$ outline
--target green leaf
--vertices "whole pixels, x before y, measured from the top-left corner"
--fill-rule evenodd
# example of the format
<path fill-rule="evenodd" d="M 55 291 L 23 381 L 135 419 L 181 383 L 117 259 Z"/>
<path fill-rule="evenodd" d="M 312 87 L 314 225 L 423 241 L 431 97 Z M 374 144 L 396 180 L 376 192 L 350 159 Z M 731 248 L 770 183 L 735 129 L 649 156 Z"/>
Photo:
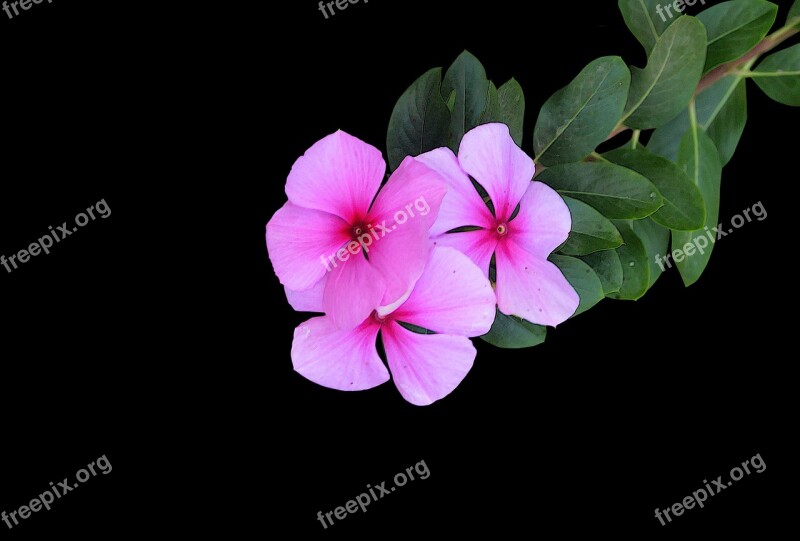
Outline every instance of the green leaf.
<path fill-rule="evenodd" d="M 654 185 L 643 176 L 629 169 L 607 162 L 582 162 L 551 167 L 541 172 L 537 179 L 557 190 L 563 195 L 580 200 L 596 209 L 604 216 L 611 219 L 639 219 L 654 213 L 662 206 L 663 202 Z"/>
<path fill-rule="evenodd" d="M 622 244 L 622 237 L 610 221 L 592 207 L 581 201 L 568 197 L 563 197 L 570 211 L 572 222 L 571 232 L 567 241 L 559 248 L 560 252 L 566 255 L 580 256 L 603 250 L 608 250 L 616 248 Z"/>
<path fill-rule="evenodd" d="M 733 0 L 715 5 L 699 14 L 698 18 L 706 27 L 708 39 L 708 48 L 706 62 L 704 70 L 706 72 L 720 65 L 741 57 L 759 43 L 766 35 L 776 20 L 778 8 L 775 4 L 762 0 Z"/>
<path fill-rule="evenodd" d="M 392 170 L 396 169 L 407 155 L 415 156 L 447 144 L 450 119 L 450 114 L 441 96 L 441 68 L 434 68 L 423 75 L 408 88 L 395 105 L 388 127 L 387 146 L 389 165 Z"/>
<path fill-rule="evenodd" d="M 450 120 L 449 139 L 449 145 L 452 150 L 457 153 L 461 140 L 465 133 L 478 125 L 488 103 L 489 85 L 484 68 L 478 59 L 466 50 L 455 61 L 445 74 L 440 95 L 450 97 L 451 93 L 455 91 L 455 99 Z"/>
<path fill-rule="evenodd" d="M 619 0 L 618 5 L 627 26 L 636 38 L 643 46 L 647 55 L 651 52 L 658 39 L 676 18 L 668 17 L 661 6 L 665 4 L 671 6 L 671 3 L 664 0 Z"/>
<path fill-rule="evenodd" d="M 642 242 L 646 252 L 649 269 L 649 276 L 648 289 L 652 287 L 660 276 L 663 271 L 658 263 L 659 258 L 667 254 L 669 249 L 670 231 L 666 228 L 658 224 L 650 218 L 646 218 L 642 220 L 635 221 L 631 224 L 634 232 Z"/>
<path fill-rule="evenodd" d="M 509 316 L 504 314 L 497 310 L 495 321 L 489 333 L 480 337 L 485 341 L 497 347 L 507 349 L 519 349 L 537 346 L 545 341 L 546 333 L 546 327 L 534 324 L 515 316 Z"/>
<path fill-rule="evenodd" d="M 624 147 L 607 153 L 602 156 L 612 162 L 635 171 L 645 177 L 655 185 L 663 199 L 664 205 L 650 217 L 657 223 L 672 229 L 691 231 L 703 226 L 705 219 L 705 209 L 702 196 L 698 188 L 688 176 L 676 164 L 641 147 L 634 149 Z"/>
<path fill-rule="evenodd" d="M 628 220 L 618 220 L 613 222 L 622 235 L 625 243 L 616 250 L 622 267 L 623 280 L 618 292 L 611 293 L 608 297 L 620 300 L 639 300 L 647 291 L 650 284 L 650 268 L 646 248 L 643 242 L 633 230 L 632 221 Z"/>
<path fill-rule="evenodd" d="M 701 126 L 717 146 L 723 166 L 727 164 L 733 156 L 743 133 L 748 118 L 747 107 L 746 84 L 744 77 L 740 75 L 728 75 L 704 91 L 696 97 L 697 116 Z M 654 132 L 647 146 L 649 150 L 676 162 L 680 141 L 689 128 L 689 114 L 687 108 L 674 119 Z"/>
<path fill-rule="evenodd" d="M 718 225 L 721 175 L 722 167 L 714 142 L 696 124 L 681 141 L 678 157 L 678 163 L 699 187 L 706 205 L 706 217 L 705 228 L 692 232 L 672 232 L 672 244 L 673 252 L 677 249 L 682 249 L 689 243 L 699 246 L 708 246 L 679 262 L 675 260 L 684 283 L 688 287 L 698 280 L 707 266 L 716 239 L 712 240 L 708 237 L 708 230 Z M 671 267 L 672 263 L 668 261 L 667 265 Z"/>
<path fill-rule="evenodd" d="M 414 333 L 427 335 L 436 334 L 436 333 L 430 330 L 408 323 L 400 321 L 396 322 L 401 326 Z"/>
<path fill-rule="evenodd" d="M 519 83 L 513 78 L 497 89 L 490 82 L 489 104 L 480 124 L 498 122 L 508 125 L 512 137 L 518 146 L 522 146 L 525 105 L 524 93 Z"/>
<path fill-rule="evenodd" d="M 602 285 L 604 293 L 607 296 L 613 293 L 619 292 L 623 282 L 623 269 L 618 255 L 616 250 L 606 250 L 582 256 L 581 259 L 591 267 L 597 275 Z"/>
<path fill-rule="evenodd" d="M 695 18 L 686 16 L 677 19 L 661 36 L 649 56 L 646 69 L 631 68 L 632 76 L 630 91 L 625 109 L 626 113 L 620 123 L 636 129 L 645 129 L 656 128 L 666 123 L 677 115 L 690 101 L 702 75 L 705 55 L 706 32 L 701 23 Z"/>
<path fill-rule="evenodd" d="M 614 129 L 624 109 L 630 83 L 630 72 L 620 57 L 603 57 L 594 61 L 584 68 L 575 79 L 548 99 L 541 109 L 534 131 L 534 147 L 537 162 L 548 166 L 579 161 L 589 155 Z"/>
<path fill-rule="evenodd" d="M 800 106 L 800 43 L 791 47 L 771 55 L 764 60 L 753 73 L 754 81 L 770 98 L 785 105 L 794 106 Z"/>
<path fill-rule="evenodd" d="M 797 18 L 796 25 L 800 25 L 800 0 L 796 0 L 790 9 L 787 19 L 787 24 L 793 20 Z"/>
<path fill-rule="evenodd" d="M 604 298 L 604 293 L 602 283 L 591 267 L 580 259 L 572 257 L 552 254 L 548 259 L 559 268 L 567 280 L 579 295 L 580 301 L 578 308 L 572 317 L 579 315 L 594 306 Z"/>

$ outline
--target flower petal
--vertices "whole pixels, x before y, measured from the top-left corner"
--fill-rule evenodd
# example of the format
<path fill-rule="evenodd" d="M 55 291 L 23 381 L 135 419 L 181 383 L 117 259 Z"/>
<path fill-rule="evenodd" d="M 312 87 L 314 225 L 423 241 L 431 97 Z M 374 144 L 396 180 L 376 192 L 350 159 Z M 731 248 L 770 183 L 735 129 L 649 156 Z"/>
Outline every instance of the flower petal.
<path fill-rule="evenodd" d="M 387 285 L 382 305 L 392 305 L 408 293 L 421 274 L 428 260 L 430 248 L 428 237 L 428 232 L 436 218 L 441 202 L 446 192 L 446 187 L 439 174 L 427 166 L 408 157 L 401 164 L 378 195 L 370 212 L 367 225 L 370 233 L 364 240 L 372 239 L 367 252 L 371 264 L 382 274 Z"/>
<path fill-rule="evenodd" d="M 510 237 L 498 244 L 496 255 L 497 273 L 496 292 L 499 310 L 505 314 L 517 316 L 536 324 L 555 326 L 566 320 L 573 315 L 579 305 L 579 297 L 556 265 L 525 250 Z"/>
<path fill-rule="evenodd" d="M 347 255 L 347 259 L 344 263 L 337 259 L 338 265 L 329 273 L 323 296 L 323 307 L 325 313 L 337 327 L 344 329 L 352 329 L 369 317 L 373 310 L 379 306 L 386 290 L 386 282 L 378 271 L 365 259 L 363 254 L 359 251 L 357 255 Z"/>
<path fill-rule="evenodd" d="M 532 254 L 545 259 L 559 246 L 567 240 L 571 227 L 571 216 L 567 205 L 557 192 L 548 186 L 540 182 L 533 182 L 529 186 L 520 203 L 520 213 L 510 222 L 509 231 L 509 237 L 513 237 L 516 242 Z"/>
<path fill-rule="evenodd" d="M 311 318 L 295 329 L 291 353 L 294 369 L 308 379 L 318 384 L 329 388 L 347 391 L 357 391 L 375 387 L 389 380 L 389 374 L 376 351 L 376 339 L 380 326 L 377 322 L 370 318 L 354 329 L 346 331 L 337 328 L 327 316 Z"/>
<path fill-rule="evenodd" d="M 373 226 L 385 222 L 388 227 L 405 227 L 411 223 L 423 229 L 427 232 L 436 220 L 442 200 L 445 195 L 447 188 L 440 174 L 411 157 L 407 157 L 391 176 L 376 198 L 367 219 Z"/>
<path fill-rule="evenodd" d="M 421 162 L 438 172 L 447 184 L 447 193 L 442 202 L 437 220 L 430 230 L 430 235 L 435 236 L 465 226 L 475 226 L 489 228 L 493 227 L 494 219 L 486 204 L 480 196 L 467 175 L 462 169 L 456 157 L 449 148 L 440 148 L 415 157 L 417 161 Z"/>
<path fill-rule="evenodd" d="M 402 396 L 409 402 L 415 405 L 429 405 L 451 393 L 461 382 L 472 367 L 477 352 L 468 338 L 443 334 L 425 335 L 414 333 L 403 328 L 395 322 L 389 321 L 382 326 L 382 339 L 388 363 L 395 383 Z"/>
<path fill-rule="evenodd" d="M 485 229 L 479 230 L 455 233 L 451 233 L 440 235 L 432 239 L 432 243 L 437 246 L 447 247 L 451 247 L 456 249 L 471 259 L 483 273 L 488 278 L 491 259 L 497 245 L 497 237 Z"/>
<path fill-rule="evenodd" d="M 324 256 L 334 253 L 349 240 L 346 234 L 347 224 L 340 218 L 329 213 L 303 208 L 288 202 L 275 213 L 266 227 L 266 243 L 273 268 L 281 283 L 290 289 L 301 291 L 311 288 L 326 274 Z"/>
<path fill-rule="evenodd" d="M 437 247 L 433 251 L 425 270 L 407 301 L 391 315 L 393 320 L 409 323 L 435 332 L 469 337 L 482 335 L 489 332 L 495 317 L 495 294 L 488 279 L 476 265 L 466 256 L 453 248 Z"/>
<path fill-rule="evenodd" d="M 384 178 L 386 166 L 380 151 L 374 147 L 340 130 L 318 141 L 301 157 L 294 163 L 286 184 L 286 192 L 290 201 L 299 206 L 324 211 L 338 216 L 351 224 L 366 215 L 370 205 Z"/>
<path fill-rule="evenodd" d="M 461 143 L 458 157 L 463 170 L 470 175 L 485 188 L 495 206 L 495 215 L 500 220 L 507 222 L 526 191 L 535 171 L 533 160 L 515 144 L 506 125 L 495 123 L 476 127 L 465 135 Z"/>
<path fill-rule="evenodd" d="M 295 311 L 302 312 L 311 312 L 324 313 L 323 302 L 323 295 L 327 280 L 327 275 L 321 279 L 310 289 L 302 291 L 298 291 L 283 287 L 289 303 Z"/>
<path fill-rule="evenodd" d="M 422 274 L 428 259 L 431 248 L 426 229 L 410 220 L 407 224 L 399 225 L 395 228 L 378 234 L 379 238 L 368 249 L 369 263 L 383 279 L 386 286 L 381 304 L 383 306 L 392 305 L 408 293 Z"/>

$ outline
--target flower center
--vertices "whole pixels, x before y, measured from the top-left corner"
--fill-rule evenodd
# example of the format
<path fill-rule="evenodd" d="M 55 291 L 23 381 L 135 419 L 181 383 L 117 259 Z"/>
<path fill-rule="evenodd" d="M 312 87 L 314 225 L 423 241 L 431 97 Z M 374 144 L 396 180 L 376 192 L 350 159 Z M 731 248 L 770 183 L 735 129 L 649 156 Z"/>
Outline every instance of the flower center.
<path fill-rule="evenodd" d="M 503 223 L 501 223 L 496 226 L 496 232 L 498 236 L 505 236 L 508 232 L 508 228 L 507 224 Z"/>
<path fill-rule="evenodd" d="M 384 317 L 378 314 L 377 310 L 373 310 L 373 311 L 371 315 L 374 321 L 375 321 L 380 324 L 384 324 L 383 323 L 386 319 L 386 317 Z"/>
<path fill-rule="evenodd" d="M 361 225 L 356 225 L 352 227 L 351 233 L 353 241 L 354 240 L 358 240 L 360 236 L 364 233 L 365 230 L 362 223 Z"/>

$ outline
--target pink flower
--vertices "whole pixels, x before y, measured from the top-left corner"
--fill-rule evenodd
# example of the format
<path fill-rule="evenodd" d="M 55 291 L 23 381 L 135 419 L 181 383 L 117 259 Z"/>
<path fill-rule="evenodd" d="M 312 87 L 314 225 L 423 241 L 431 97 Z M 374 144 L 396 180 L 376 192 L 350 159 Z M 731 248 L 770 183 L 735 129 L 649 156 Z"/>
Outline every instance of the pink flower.
<path fill-rule="evenodd" d="M 554 326 L 568 319 L 578 307 L 579 297 L 557 267 L 547 260 L 549 254 L 566 240 L 571 228 L 571 215 L 563 199 L 551 188 L 539 182 L 531 182 L 535 171 L 534 161 L 516 146 L 504 124 L 486 124 L 473 129 L 463 137 L 457 158 L 449 149 L 440 148 L 417 157 L 419 161 L 440 172 L 448 184 L 448 191 L 441 205 L 438 218 L 430 233 L 436 245 L 454 247 L 467 255 L 488 276 L 491 259 L 495 256 L 497 306 L 502 313 L 519 317 L 537 324 Z M 494 205 L 493 215 L 473 185 L 468 175 L 475 179 L 485 190 Z M 473 231 L 453 233 L 447 232 L 468 226 L 479 227 Z"/>
<path fill-rule="evenodd" d="M 406 400 L 415 405 L 428 405 L 444 397 L 456 388 L 472 367 L 477 352 L 468 337 L 481 335 L 489 332 L 495 316 L 495 297 L 488 280 L 467 257 L 452 248 L 433 248 L 426 267 L 410 295 L 395 308 L 373 313 L 354 329 L 344 330 L 337 327 L 329 316 L 315 317 L 298 326 L 295 331 L 291 355 L 295 370 L 308 379 L 326 387 L 348 391 L 366 390 L 386 382 L 390 377 L 376 350 L 377 335 L 381 334 L 389 368 L 399 391 Z M 316 298 L 309 292 L 304 295 L 304 306 L 310 311 L 321 311 L 322 296 L 318 290 Z M 400 322 L 417 326 L 438 334 L 417 334 L 402 326 Z"/>
<path fill-rule="evenodd" d="M 271 218 L 266 228 L 266 242 L 274 271 L 287 290 L 303 293 L 316 287 L 323 289 L 323 308 L 331 324 L 349 330 L 365 320 L 375 308 L 397 302 L 407 295 L 422 272 L 429 256 L 428 230 L 434 221 L 446 189 L 439 174 L 410 157 L 405 160 L 378 193 L 385 174 L 385 162 L 377 149 L 340 130 L 316 143 L 296 161 L 288 177 L 285 188 L 289 201 Z"/>

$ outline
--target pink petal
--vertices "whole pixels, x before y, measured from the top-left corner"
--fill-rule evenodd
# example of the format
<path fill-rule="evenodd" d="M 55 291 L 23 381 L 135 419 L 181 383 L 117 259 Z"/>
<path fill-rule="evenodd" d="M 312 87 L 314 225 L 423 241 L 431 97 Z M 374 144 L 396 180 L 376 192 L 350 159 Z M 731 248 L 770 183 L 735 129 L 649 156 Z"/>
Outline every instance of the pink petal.
<path fill-rule="evenodd" d="M 391 176 L 376 198 L 366 220 L 374 225 L 386 222 L 387 226 L 405 227 L 410 224 L 418 226 L 427 232 L 436 220 L 442 200 L 447 190 L 442 178 L 437 172 L 411 157 L 407 157 Z"/>
<path fill-rule="evenodd" d="M 310 289 L 303 291 L 296 291 L 285 287 L 284 289 L 289 303 L 295 311 L 304 312 L 313 312 L 324 313 L 323 302 L 323 295 L 327 280 L 327 275 L 321 279 Z"/>
<path fill-rule="evenodd" d="M 375 387 L 389 380 L 389 373 L 376 352 L 376 340 L 380 325 L 371 318 L 356 328 L 348 331 L 339 330 L 326 316 L 309 319 L 295 329 L 291 353 L 294 369 L 308 379 L 322 386 L 345 391 L 357 391 Z"/>
<path fill-rule="evenodd" d="M 389 321 L 382 326 L 382 338 L 388 363 L 395 383 L 402 396 L 409 402 L 415 405 L 428 405 L 446 396 L 458 386 L 472 367 L 476 354 L 476 350 L 468 338 L 443 334 L 425 335 L 410 332 L 393 321 Z"/>
<path fill-rule="evenodd" d="M 382 275 L 387 285 L 382 305 L 392 305 L 408 293 L 423 271 L 429 255 L 428 231 L 433 224 L 446 191 L 446 187 L 439 174 L 427 166 L 408 157 L 401 164 L 378 195 L 369 214 L 367 226 L 372 244 L 367 246 L 369 261 Z"/>
<path fill-rule="evenodd" d="M 365 215 L 383 180 L 386 166 L 379 150 L 340 130 L 315 143 L 293 166 L 286 183 L 286 192 L 291 202 L 303 207 L 325 211 L 338 216 L 352 224 Z"/>
<path fill-rule="evenodd" d="M 497 218 L 506 222 L 526 191 L 535 171 L 533 160 L 517 146 L 511 137 L 508 127 L 503 124 L 492 123 L 476 127 L 465 135 L 460 146 L 458 158 L 463 170 L 470 175 L 485 188 L 494 205 Z"/>
<path fill-rule="evenodd" d="M 483 229 L 481 230 L 444 234 L 437 236 L 432 239 L 432 243 L 437 246 L 450 247 L 454 248 L 467 256 L 483 272 L 484 276 L 488 277 L 491 260 L 497 245 L 497 236 L 489 231 Z"/>
<path fill-rule="evenodd" d="M 381 304 L 383 306 L 394 304 L 409 292 L 422 273 L 427 262 L 431 248 L 426 229 L 420 226 L 422 222 L 414 223 L 410 220 L 402 225 L 396 225 L 396 229 L 378 233 L 378 238 L 368 249 L 369 262 L 383 280 L 386 286 Z"/>
<path fill-rule="evenodd" d="M 369 317 L 373 310 L 379 306 L 386 290 L 386 282 L 380 274 L 365 258 L 361 251 L 356 255 L 347 255 L 348 259 L 344 263 L 336 259 L 337 265 L 329 274 L 323 297 L 323 307 L 326 314 L 337 327 L 344 329 L 352 329 Z"/>
<path fill-rule="evenodd" d="M 506 239 L 498 244 L 496 255 L 497 274 L 496 291 L 499 310 L 505 314 L 517 316 L 536 324 L 555 326 L 570 318 L 578 307 L 579 297 L 558 268 L 552 263 L 540 257 L 532 255 L 510 238 Z"/>
<path fill-rule="evenodd" d="M 283 285 L 294 290 L 306 290 L 315 285 L 326 273 L 324 256 L 334 253 L 349 240 L 346 232 L 347 224 L 340 218 L 329 213 L 303 208 L 288 202 L 275 213 L 266 227 L 266 241 L 270 259 L 276 274 Z"/>
<path fill-rule="evenodd" d="M 393 320 L 405 322 L 439 333 L 471 337 L 486 334 L 490 329 L 495 317 L 495 295 L 489 281 L 479 268 L 466 256 L 453 248 L 437 247 L 433 251 L 427 266 L 407 301 L 390 316 Z"/>
<path fill-rule="evenodd" d="M 510 222 L 508 235 L 529 252 L 544 259 L 567 239 L 571 228 L 571 216 L 567 205 L 555 190 L 540 182 L 532 182 L 529 186 L 520 204 L 520 213 Z"/>
<path fill-rule="evenodd" d="M 442 202 L 437 220 L 429 232 L 432 237 L 465 226 L 476 226 L 488 228 L 493 228 L 494 218 L 467 175 L 462 170 L 457 158 L 449 148 L 439 148 L 416 157 L 417 161 L 421 162 L 438 172 L 447 183 L 447 193 Z"/>

